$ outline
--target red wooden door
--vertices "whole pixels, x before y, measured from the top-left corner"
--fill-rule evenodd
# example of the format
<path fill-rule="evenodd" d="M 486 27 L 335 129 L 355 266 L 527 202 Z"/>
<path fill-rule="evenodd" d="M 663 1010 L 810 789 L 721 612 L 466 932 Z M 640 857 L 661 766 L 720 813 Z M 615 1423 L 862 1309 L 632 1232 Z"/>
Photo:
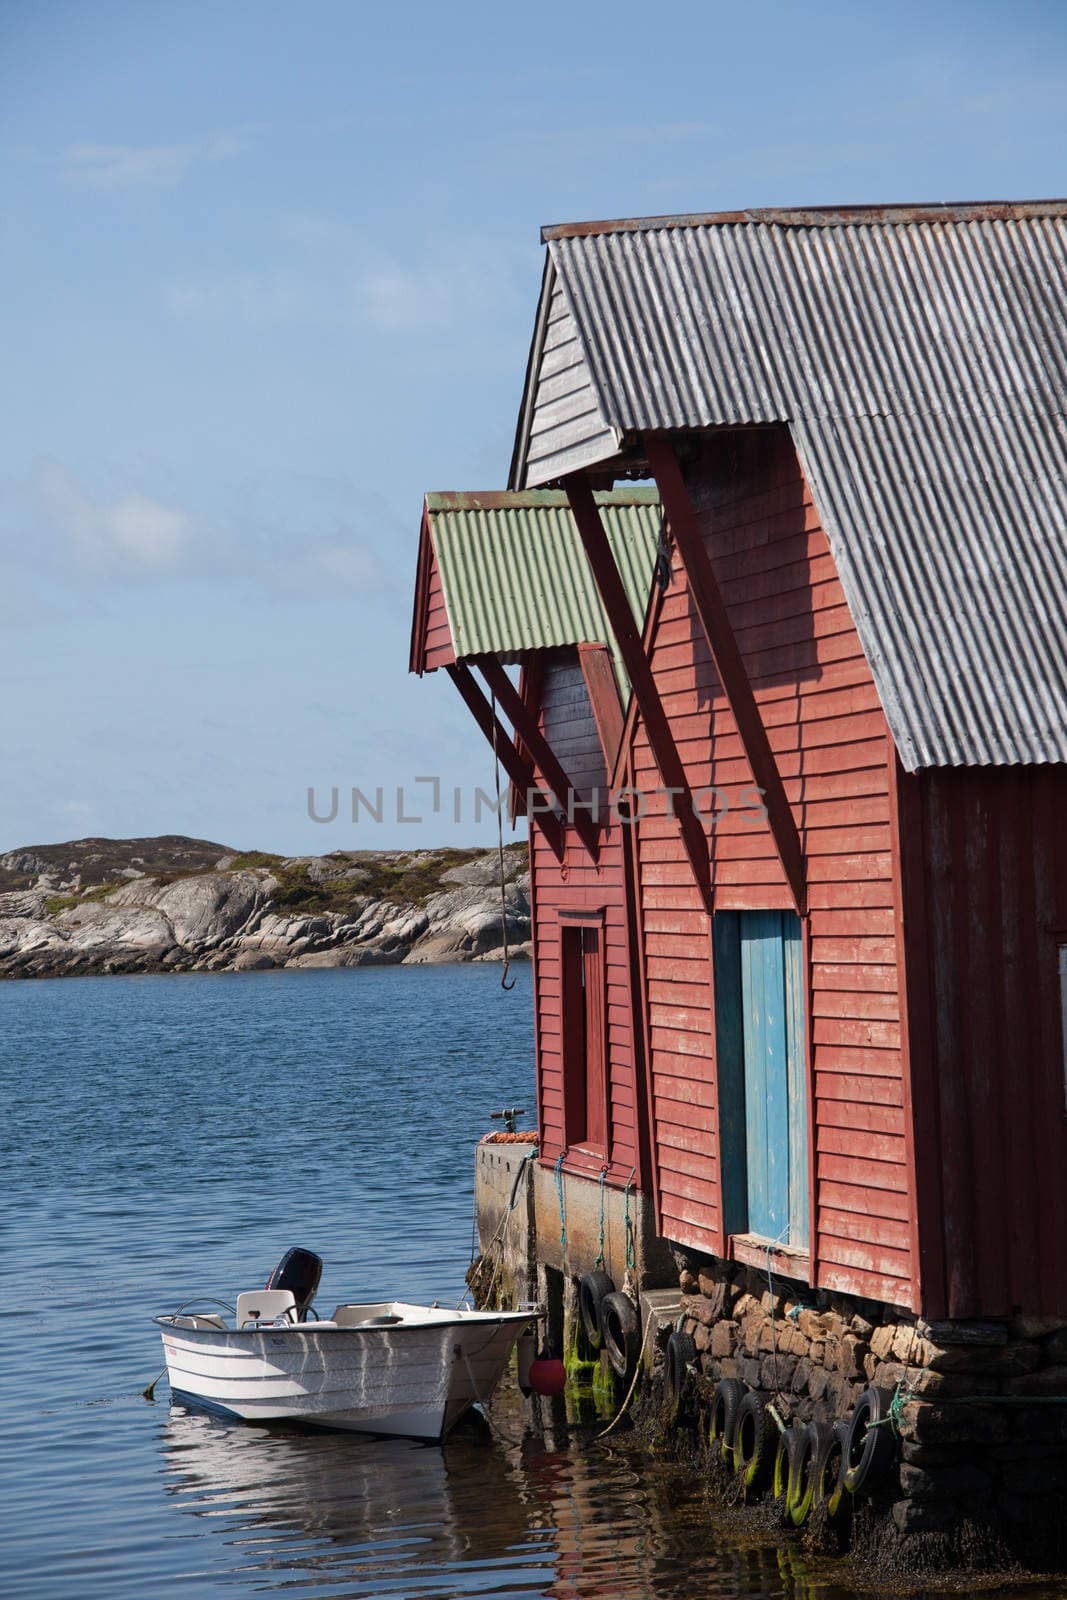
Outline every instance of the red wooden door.
<path fill-rule="evenodd" d="M 564 1059 L 564 1117 L 567 1148 L 579 1146 L 608 1158 L 610 1139 L 610 1123 L 606 1037 L 606 1004 L 603 929 L 598 925 L 580 924 L 561 928 L 562 1016 Z"/>

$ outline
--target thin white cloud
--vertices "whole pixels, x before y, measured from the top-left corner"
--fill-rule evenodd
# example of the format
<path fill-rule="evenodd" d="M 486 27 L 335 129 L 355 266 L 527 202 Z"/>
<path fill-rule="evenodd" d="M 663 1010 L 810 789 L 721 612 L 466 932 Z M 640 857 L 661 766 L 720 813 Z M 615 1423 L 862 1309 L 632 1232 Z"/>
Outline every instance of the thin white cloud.
<path fill-rule="evenodd" d="M 174 568 L 188 549 L 193 537 L 193 523 L 186 513 L 133 489 L 108 499 L 94 497 L 67 469 L 53 461 L 42 466 L 36 484 L 42 510 L 55 530 L 70 541 L 87 564 L 100 568 L 113 568 L 139 575 L 157 574 Z"/>
<path fill-rule="evenodd" d="M 493 235 L 443 236 L 435 234 L 405 252 L 383 248 L 380 241 L 330 217 L 285 216 L 264 264 L 219 275 L 181 277 L 162 284 L 165 307 L 178 317 L 271 324 L 284 322 L 371 329 L 388 334 L 453 327 L 475 317 L 482 326 L 492 317 L 510 323 L 526 302 L 528 286 L 527 255 L 518 245 Z"/>
<path fill-rule="evenodd" d="M 358 282 L 357 292 L 367 320 L 373 325 L 386 330 L 445 324 L 452 315 L 455 285 L 433 272 L 405 270 L 397 265 L 387 268 L 366 272 Z"/>
<path fill-rule="evenodd" d="M 105 490 L 90 485 L 55 459 L 45 459 L 22 482 L 0 482 L 0 543 L 6 546 L 6 560 L 0 560 L 0 620 L 15 626 L 65 620 L 75 600 L 80 609 L 119 587 L 193 584 L 209 580 L 213 587 L 230 584 L 274 602 L 333 603 L 364 594 L 390 592 L 393 581 L 378 551 L 386 530 L 396 534 L 396 513 L 365 490 L 358 498 L 358 515 L 344 486 L 308 484 L 297 519 L 279 519 L 276 511 L 245 492 L 240 509 L 210 519 L 128 483 Z"/>
<path fill-rule="evenodd" d="M 313 287 L 299 276 L 283 271 L 232 273 L 212 279 L 175 281 L 164 285 L 163 295 L 166 308 L 175 315 L 187 317 L 229 318 L 237 315 L 245 321 L 273 323 L 314 316 L 317 310 Z"/>
<path fill-rule="evenodd" d="M 169 188 L 181 183 L 195 165 L 229 159 L 239 155 L 242 142 L 234 135 L 219 135 L 201 141 L 169 145 L 82 144 L 70 147 L 63 156 L 63 176 L 72 186 L 104 193 L 115 193 L 138 188 Z"/>
<path fill-rule="evenodd" d="M 382 579 L 381 567 L 375 552 L 365 545 L 352 542 L 348 543 L 321 542 L 312 546 L 311 553 L 314 564 L 328 577 L 335 580 L 349 590 L 360 591 L 380 586 Z"/>

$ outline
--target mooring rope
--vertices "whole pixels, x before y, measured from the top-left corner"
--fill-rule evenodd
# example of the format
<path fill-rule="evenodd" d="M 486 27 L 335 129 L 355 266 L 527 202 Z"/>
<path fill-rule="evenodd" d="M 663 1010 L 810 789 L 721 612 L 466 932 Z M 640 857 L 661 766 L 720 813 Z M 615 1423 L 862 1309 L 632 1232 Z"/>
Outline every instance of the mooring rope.
<path fill-rule="evenodd" d="M 512 1214 L 516 1207 L 520 1183 L 527 1163 L 533 1159 L 537 1151 L 530 1151 L 521 1158 L 514 1178 L 507 1205 L 492 1235 L 481 1254 L 484 1261 L 496 1245 L 500 1244 L 500 1249 L 494 1260 L 489 1283 L 484 1295 L 483 1303 L 488 1303 L 494 1290 L 502 1261 L 504 1236 Z M 475 1210 L 474 1229 L 477 1230 L 477 1196 L 475 1196 Z M 466 1298 L 465 1294 L 455 1309 L 460 1308 Z"/>
<path fill-rule="evenodd" d="M 625 1185 L 624 1198 L 625 1263 L 628 1272 L 632 1271 L 636 1264 L 636 1254 L 633 1225 L 631 1214 L 631 1195 L 636 1175 L 636 1167 L 633 1167 Z"/>
<path fill-rule="evenodd" d="M 477 1402 L 482 1407 L 482 1414 L 491 1432 L 504 1442 L 520 1449 L 524 1441 L 522 1437 L 517 1439 L 510 1435 L 497 1424 L 490 1415 L 489 1403 L 480 1395 L 473 1371 L 465 1351 L 461 1345 L 457 1345 L 455 1349 L 462 1359 L 466 1368 L 472 1391 Z"/>
<path fill-rule="evenodd" d="M 650 1305 L 640 1346 L 637 1354 L 634 1373 L 628 1391 L 611 1423 L 600 1433 L 595 1436 L 597 1443 L 607 1437 L 615 1428 L 627 1410 L 634 1394 L 643 1366 L 644 1351 L 648 1341 L 648 1333 L 656 1313 L 655 1307 Z"/>
<path fill-rule="evenodd" d="M 599 1179 L 599 1233 L 598 1252 L 594 1262 L 594 1270 L 599 1270 L 603 1268 L 605 1261 L 605 1185 L 608 1168 L 606 1164 L 601 1169 Z"/>
<path fill-rule="evenodd" d="M 503 968 L 501 976 L 501 988 L 507 991 L 514 988 L 516 980 L 509 980 L 510 959 L 508 942 L 506 888 L 499 756 L 497 738 L 497 706 L 495 694 L 491 694 L 495 794 L 498 831 L 498 855 L 501 910 L 501 924 L 503 955 Z"/>
<path fill-rule="evenodd" d="M 554 1174 L 557 1190 L 561 1224 L 560 1241 L 561 1248 L 566 1249 L 566 1226 L 562 1166 L 564 1157 L 562 1151 L 555 1162 Z"/>

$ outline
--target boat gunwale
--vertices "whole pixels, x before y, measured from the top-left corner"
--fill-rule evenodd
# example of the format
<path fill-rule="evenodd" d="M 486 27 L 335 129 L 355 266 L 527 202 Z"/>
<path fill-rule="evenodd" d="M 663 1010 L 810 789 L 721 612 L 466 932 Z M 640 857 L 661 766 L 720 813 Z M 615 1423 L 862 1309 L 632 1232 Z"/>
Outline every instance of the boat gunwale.
<path fill-rule="evenodd" d="M 521 1312 L 486 1312 L 474 1311 L 421 1321 L 405 1320 L 387 1324 L 353 1324 L 342 1326 L 328 1323 L 304 1322 L 285 1325 L 266 1323 L 251 1327 L 190 1327 L 175 1320 L 182 1313 L 162 1314 L 152 1317 L 152 1322 L 161 1328 L 181 1335 L 238 1337 L 249 1338 L 269 1333 L 273 1336 L 300 1335 L 317 1332 L 324 1334 L 394 1335 L 402 1331 L 415 1332 L 452 1329 L 459 1327 L 497 1327 L 512 1323 L 532 1323 L 543 1320 L 545 1313 L 541 1311 Z"/>

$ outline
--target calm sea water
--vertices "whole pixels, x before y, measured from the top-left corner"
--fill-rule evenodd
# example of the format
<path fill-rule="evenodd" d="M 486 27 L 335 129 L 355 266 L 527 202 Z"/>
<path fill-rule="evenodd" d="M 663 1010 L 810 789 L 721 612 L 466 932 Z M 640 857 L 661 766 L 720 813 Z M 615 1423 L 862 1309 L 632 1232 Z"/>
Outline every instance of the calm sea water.
<path fill-rule="evenodd" d="M 394 1295 L 457 1301 L 470 1255 L 473 1141 L 503 1103 L 534 1104 L 529 969 L 506 995 L 492 966 L 70 980 L 0 984 L 4 1294 L 2 1298 L 3 1595 L 47 1600 L 283 1595 L 292 1600 L 332 1597 L 611 1597 L 848 1597 L 832 1567 L 816 1568 L 766 1536 L 725 1530 L 688 1473 L 653 1463 L 622 1441 L 609 1450 L 585 1433 L 525 1437 L 518 1394 L 502 1407 L 506 1440 L 472 1428 L 441 1449 L 231 1425 L 170 1406 L 165 1381 L 150 1405 L 139 1394 L 161 1365 L 159 1335 L 148 1318 L 198 1293 L 224 1296 L 261 1283 L 286 1246 L 302 1242 L 326 1257 L 321 1301 Z"/>

